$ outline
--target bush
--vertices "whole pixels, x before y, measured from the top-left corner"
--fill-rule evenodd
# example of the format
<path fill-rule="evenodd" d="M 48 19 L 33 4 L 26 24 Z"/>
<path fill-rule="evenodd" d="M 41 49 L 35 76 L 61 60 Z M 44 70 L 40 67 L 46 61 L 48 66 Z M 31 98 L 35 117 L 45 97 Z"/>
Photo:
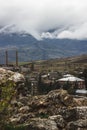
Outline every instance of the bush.
<path fill-rule="evenodd" d="M 1 93 L 0 98 L 0 130 L 3 130 L 3 125 L 4 127 L 6 123 L 6 119 L 7 120 L 10 113 L 9 114 L 8 107 L 10 107 L 10 103 L 12 98 L 15 94 L 16 90 L 15 92 L 15 85 L 13 81 L 5 81 L 1 84 L 0 85 L 0 95 Z"/>

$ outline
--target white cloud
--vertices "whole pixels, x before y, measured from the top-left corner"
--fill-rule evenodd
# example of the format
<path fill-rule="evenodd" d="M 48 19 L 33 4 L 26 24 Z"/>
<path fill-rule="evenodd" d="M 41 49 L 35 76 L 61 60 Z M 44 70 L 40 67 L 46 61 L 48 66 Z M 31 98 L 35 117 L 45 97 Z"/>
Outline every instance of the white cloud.
<path fill-rule="evenodd" d="M 40 39 L 45 37 L 46 38 L 61 38 L 80 39 L 87 39 L 87 17 L 86 13 L 87 11 L 87 0 L 0 0 L 0 32 L 7 32 L 12 33 L 10 32 L 27 33 L 33 35 L 35 38 Z M 55 31 L 50 33 L 49 30 L 53 30 L 51 29 L 55 29 Z"/>

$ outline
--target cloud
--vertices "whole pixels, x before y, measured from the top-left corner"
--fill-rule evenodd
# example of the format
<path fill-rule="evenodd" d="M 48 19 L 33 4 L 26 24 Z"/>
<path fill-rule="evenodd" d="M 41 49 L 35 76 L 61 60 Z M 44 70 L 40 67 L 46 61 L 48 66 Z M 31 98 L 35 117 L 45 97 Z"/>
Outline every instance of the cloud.
<path fill-rule="evenodd" d="M 56 38 L 60 38 L 60 39 L 64 38 L 77 39 L 87 39 L 87 14 L 86 16 L 87 8 L 87 0 L 0 0 L 0 33 L 4 32 L 7 33 L 14 33 L 12 32 L 21 33 L 26 33 L 30 34 L 39 40 L 43 38 L 52 38 L 50 39 Z M 52 30 L 54 31 L 49 31 Z"/>

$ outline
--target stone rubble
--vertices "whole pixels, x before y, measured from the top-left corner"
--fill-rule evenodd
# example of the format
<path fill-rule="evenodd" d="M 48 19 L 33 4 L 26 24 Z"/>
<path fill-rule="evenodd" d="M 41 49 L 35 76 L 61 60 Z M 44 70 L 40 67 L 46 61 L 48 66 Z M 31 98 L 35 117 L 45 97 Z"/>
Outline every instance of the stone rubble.
<path fill-rule="evenodd" d="M 7 70 L 0 68 L 0 84 L 1 84 L 6 81 L 4 80 L 6 79 L 14 81 L 16 83 L 17 95 L 12 100 L 9 108 L 8 109 L 10 114 L 8 119 L 7 120 L 7 124 L 11 123 L 12 124 L 16 126 L 20 125 L 24 125 L 25 128 L 26 126 L 26 130 L 87 130 L 87 97 L 80 97 L 78 98 L 68 94 L 69 93 L 65 90 L 61 89 L 51 91 L 46 95 L 44 95 L 32 96 L 28 94 L 27 87 L 26 89 L 24 85 L 25 81 L 24 75 Z"/>
<path fill-rule="evenodd" d="M 27 126 L 26 130 L 86 130 L 87 128 L 87 105 L 83 102 L 82 98 L 76 98 L 68 94 L 66 90 L 61 89 L 59 90 L 55 90 L 50 92 L 46 95 L 33 96 L 25 97 L 17 98 L 16 101 L 11 104 L 14 112 L 10 112 L 12 113 L 8 121 L 9 122 L 16 125 L 21 124 L 25 124 L 23 125 Z M 87 103 L 87 98 L 85 97 L 83 97 L 83 98 Z M 78 107 L 77 99 L 79 103 L 80 101 L 80 105 Z M 14 104 L 17 103 L 16 105 Z"/>

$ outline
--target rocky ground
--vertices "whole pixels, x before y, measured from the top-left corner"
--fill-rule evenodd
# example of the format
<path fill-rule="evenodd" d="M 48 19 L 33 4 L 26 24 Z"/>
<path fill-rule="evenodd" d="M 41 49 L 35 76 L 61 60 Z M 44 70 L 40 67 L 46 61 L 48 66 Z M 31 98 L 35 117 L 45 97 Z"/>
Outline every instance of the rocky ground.
<path fill-rule="evenodd" d="M 16 126 L 22 125 L 21 126 L 25 127 L 25 130 L 87 130 L 87 97 L 80 97 L 78 98 L 74 96 L 68 94 L 68 92 L 62 89 L 51 91 L 46 95 L 32 96 L 27 93 L 26 94 L 26 89 L 22 89 L 25 87 L 23 85 L 24 81 L 24 77 L 18 73 L 15 73 L 10 71 L 6 71 L 2 69 L 0 73 L 2 74 L 3 75 L 3 73 L 1 73 L 3 71 L 6 77 L 7 74 L 8 76 L 7 72 L 9 72 L 9 76 L 8 77 L 19 85 L 15 88 L 17 88 L 17 90 L 21 92 L 19 93 L 12 99 L 11 104 L 8 109 L 10 113 L 9 117 L 8 117 L 7 121 L 8 125 L 9 123 Z M 4 76 L 2 76 L 2 77 L 3 78 Z M 1 78 L 0 80 L 2 80 Z M 14 76 L 15 75 L 17 76 Z M 15 77 L 17 78 L 14 78 Z"/>
<path fill-rule="evenodd" d="M 87 99 L 86 97 L 82 98 L 76 98 L 68 94 L 67 91 L 61 89 L 59 90 L 55 90 L 48 93 L 47 95 L 37 96 L 31 97 L 33 96 L 20 96 L 16 99 L 11 102 L 11 106 L 10 111 L 11 114 L 9 119 L 8 122 L 9 122 L 16 125 L 23 124 L 26 126 L 26 130 L 87 130 Z"/>

